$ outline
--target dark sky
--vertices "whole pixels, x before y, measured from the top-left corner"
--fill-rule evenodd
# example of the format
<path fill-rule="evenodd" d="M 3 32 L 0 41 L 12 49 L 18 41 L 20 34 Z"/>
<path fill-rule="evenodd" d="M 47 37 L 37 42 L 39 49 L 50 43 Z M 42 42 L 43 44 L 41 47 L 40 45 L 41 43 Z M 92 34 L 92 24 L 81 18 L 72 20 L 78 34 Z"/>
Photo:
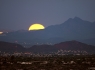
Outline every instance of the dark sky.
<path fill-rule="evenodd" d="M 74 18 L 75 16 L 79 17 L 84 20 L 87 20 L 93 22 L 95 21 L 95 0 L 0 0 L 0 29 L 11 30 L 9 29 L 14 30 L 24 29 L 27 30 L 30 25 L 34 23 L 40 23 L 42 24 L 46 27 L 50 25 L 60 24 L 64 22 L 69 18 Z"/>

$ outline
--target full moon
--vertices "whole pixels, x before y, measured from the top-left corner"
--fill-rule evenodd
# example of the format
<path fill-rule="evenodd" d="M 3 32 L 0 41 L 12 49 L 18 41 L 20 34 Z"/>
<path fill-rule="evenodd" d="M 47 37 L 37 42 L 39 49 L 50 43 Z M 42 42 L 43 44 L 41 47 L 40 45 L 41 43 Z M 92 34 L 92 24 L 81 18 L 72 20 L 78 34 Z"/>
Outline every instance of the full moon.
<path fill-rule="evenodd" d="M 31 30 L 38 30 L 45 29 L 45 28 L 42 24 L 36 23 L 35 23 L 31 25 L 28 30 L 30 31 Z"/>

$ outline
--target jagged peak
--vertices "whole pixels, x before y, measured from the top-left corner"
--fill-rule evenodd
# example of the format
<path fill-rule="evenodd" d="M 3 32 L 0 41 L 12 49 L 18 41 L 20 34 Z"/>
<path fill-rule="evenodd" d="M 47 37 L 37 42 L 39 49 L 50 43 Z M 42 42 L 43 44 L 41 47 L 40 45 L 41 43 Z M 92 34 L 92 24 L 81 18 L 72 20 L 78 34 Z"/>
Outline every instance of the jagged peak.
<path fill-rule="evenodd" d="M 82 19 L 78 17 L 74 17 L 74 20 L 82 20 Z"/>
<path fill-rule="evenodd" d="M 84 21 L 82 19 L 78 17 L 73 17 L 75 18 L 70 18 L 66 21 L 64 23 L 68 22 L 77 21 Z"/>

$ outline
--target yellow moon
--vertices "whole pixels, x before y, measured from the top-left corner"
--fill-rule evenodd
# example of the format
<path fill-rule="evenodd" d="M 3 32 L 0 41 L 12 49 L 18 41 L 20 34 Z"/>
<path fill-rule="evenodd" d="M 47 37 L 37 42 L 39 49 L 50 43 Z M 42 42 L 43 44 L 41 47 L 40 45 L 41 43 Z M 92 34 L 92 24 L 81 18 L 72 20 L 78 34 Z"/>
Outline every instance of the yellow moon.
<path fill-rule="evenodd" d="M 36 23 L 35 23 L 31 25 L 28 30 L 30 31 L 31 30 L 38 30 L 45 29 L 45 28 L 42 24 Z"/>

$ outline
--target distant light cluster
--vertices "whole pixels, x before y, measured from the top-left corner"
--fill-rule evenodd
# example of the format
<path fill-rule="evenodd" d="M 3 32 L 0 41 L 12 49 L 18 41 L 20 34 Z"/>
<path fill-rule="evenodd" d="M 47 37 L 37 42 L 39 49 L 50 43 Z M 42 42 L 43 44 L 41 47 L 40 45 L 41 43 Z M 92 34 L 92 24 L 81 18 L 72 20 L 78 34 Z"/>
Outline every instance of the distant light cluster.
<path fill-rule="evenodd" d="M 3 34 L 3 32 L 0 32 L 0 34 Z"/>

